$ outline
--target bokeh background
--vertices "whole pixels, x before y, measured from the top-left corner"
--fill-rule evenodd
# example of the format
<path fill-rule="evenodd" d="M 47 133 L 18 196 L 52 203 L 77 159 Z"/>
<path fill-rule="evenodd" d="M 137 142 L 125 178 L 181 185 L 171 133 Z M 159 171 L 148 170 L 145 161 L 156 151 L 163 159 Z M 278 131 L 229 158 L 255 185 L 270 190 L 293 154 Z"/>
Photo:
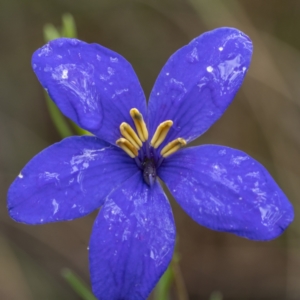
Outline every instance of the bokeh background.
<path fill-rule="evenodd" d="M 244 83 L 232 104 L 221 119 L 206 133 L 197 140 L 198 145 L 208 143 L 225 145 L 243 150 L 265 165 L 285 192 L 295 207 L 295 221 L 281 237 L 273 241 L 264 243 L 250 241 L 228 234 L 211 231 L 194 223 L 172 199 L 179 239 L 180 265 L 189 300 L 208 299 L 214 291 L 220 291 L 225 300 L 300 300 L 300 219 L 299 215 L 300 175 L 300 0 L 81 0 L 0 0 L 0 300 L 69 300 L 80 299 L 61 276 L 61 270 L 67 266 L 89 283 L 87 247 L 92 226 L 96 213 L 75 221 L 39 226 L 29 226 L 13 222 L 8 216 L 6 208 L 6 193 L 10 184 L 28 160 L 44 148 L 60 139 L 49 117 L 43 91 L 31 69 L 30 62 L 32 53 L 43 44 L 43 27 L 45 23 L 61 24 L 61 15 L 68 11 L 75 17 L 79 38 L 88 42 L 97 42 L 120 53 L 131 62 L 139 77 L 146 94 L 149 95 L 156 77 L 166 60 L 174 51 L 205 31 L 222 26 L 230 26 L 238 28 L 250 36 L 254 44 L 253 61 Z M 172 299 L 178 299 L 174 289 Z"/>

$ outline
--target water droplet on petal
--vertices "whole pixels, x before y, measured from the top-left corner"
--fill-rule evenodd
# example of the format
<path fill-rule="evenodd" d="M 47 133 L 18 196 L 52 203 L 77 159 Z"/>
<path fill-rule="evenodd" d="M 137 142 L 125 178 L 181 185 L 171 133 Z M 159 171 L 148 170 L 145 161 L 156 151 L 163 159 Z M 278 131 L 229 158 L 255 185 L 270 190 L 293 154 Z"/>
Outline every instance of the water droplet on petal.
<path fill-rule="evenodd" d="M 209 72 L 212 72 L 213 71 L 213 67 L 209 66 L 205 69 Z"/>

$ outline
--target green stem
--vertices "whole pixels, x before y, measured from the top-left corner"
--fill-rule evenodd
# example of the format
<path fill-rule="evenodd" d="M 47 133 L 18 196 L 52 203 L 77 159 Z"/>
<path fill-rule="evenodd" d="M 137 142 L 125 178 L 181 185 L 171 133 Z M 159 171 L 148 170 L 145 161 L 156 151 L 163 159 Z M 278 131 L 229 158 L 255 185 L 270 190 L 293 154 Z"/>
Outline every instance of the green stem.
<path fill-rule="evenodd" d="M 97 300 L 94 296 L 90 291 L 88 287 L 83 283 L 81 279 L 74 274 L 71 270 L 67 269 L 66 269 L 62 271 L 62 275 L 70 285 L 73 289 L 82 299 L 87 300 Z"/>
<path fill-rule="evenodd" d="M 167 300 L 169 299 L 170 287 L 172 283 L 173 279 L 173 273 L 172 275 L 171 265 L 169 265 L 169 266 L 161 278 L 156 287 L 154 291 L 154 299 L 157 300 Z"/>
<path fill-rule="evenodd" d="M 223 298 L 222 294 L 220 292 L 216 291 L 212 292 L 212 293 L 209 299 L 210 300 L 222 300 Z"/>
<path fill-rule="evenodd" d="M 62 115 L 57 107 L 53 101 L 52 101 L 47 93 L 45 93 L 46 101 L 48 109 L 51 119 L 60 135 L 63 138 L 74 135 L 73 134 L 72 131 L 67 123 L 67 122 L 63 115 Z"/>
<path fill-rule="evenodd" d="M 187 300 L 189 299 L 188 295 L 184 281 L 180 268 L 178 261 L 175 260 L 177 259 L 173 259 L 173 260 L 171 263 L 171 267 L 172 267 L 175 284 L 177 292 L 177 296 L 178 300 Z"/>
<path fill-rule="evenodd" d="M 71 121 L 71 125 L 73 129 L 76 133 L 76 134 L 81 135 L 93 135 L 90 132 L 80 127 L 75 123 Z"/>
<path fill-rule="evenodd" d="M 65 13 L 62 17 L 62 24 L 61 35 L 62 37 L 75 38 L 77 37 L 77 33 L 75 21 L 73 17 L 70 13 Z"/>

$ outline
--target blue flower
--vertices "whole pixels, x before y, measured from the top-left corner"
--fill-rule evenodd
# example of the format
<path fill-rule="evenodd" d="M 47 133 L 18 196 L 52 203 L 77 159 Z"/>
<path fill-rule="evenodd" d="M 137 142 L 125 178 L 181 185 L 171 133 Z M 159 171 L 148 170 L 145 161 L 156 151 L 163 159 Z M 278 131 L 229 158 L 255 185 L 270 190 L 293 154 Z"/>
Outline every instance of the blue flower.
<path fill-rule="evenodd" d="M 171 193 L 185 211 L 195 222 L 214 230 L 229 232 L 254 240 L 270 240 L 281 234 L 293 219 L 293 208 L 281 190 L 263 166 L 241 151 L 218 145 L 206 145 L 180 149 L 206 131 L 224 112 L 239 89 L 250 63 L 252 52 L 252 41 L 240 31 L 230 28 L 221 28 L 206 33 L 195 39 L 172 55 L 160 73 L 152 90 L 147 108 L 145 97 L 138 80 L 130 64 L 120 55 L 97 44 L 90 44 L 74 39 L 61 38 L 48 43 L 33 54 L 32 67 L 40 82 L 63 113 L 83 128 L 91 132 L 95 136 L 69 137 L 47 148 L 32 159 L 24 168 L 11 186 L 8 193 L 8 207 L 10 215 L 14 220 L 28 224 L 41 224 L 72 219 L 84 216 L 96 209 L 102 207 L 93 227 L 89 249 L 90 269 L 93 291 L 99 299 L 145 299 L 166 269 L 172 257 L 175 239 L 175 227 L 170 205 L 157 179 L 163 180 Z"/>

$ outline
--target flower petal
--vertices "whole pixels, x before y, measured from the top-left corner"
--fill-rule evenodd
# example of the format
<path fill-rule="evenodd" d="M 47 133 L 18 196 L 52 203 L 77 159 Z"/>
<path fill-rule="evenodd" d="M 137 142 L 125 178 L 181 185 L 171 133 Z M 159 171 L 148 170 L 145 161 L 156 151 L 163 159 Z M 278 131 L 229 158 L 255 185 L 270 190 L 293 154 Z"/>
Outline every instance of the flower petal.
<path fill-rule="evenodd" d="M 252 44 L 250 39 L 243 33 L 233 28 L 220 28 L 215 30 L 205 33 L 191 41 L 189 44 L 180 49 L 171 56 L 161 71 L 158 77 L 150 96 L 149 106 L 150 136 L 152 136 L 159 124 L 164 121 L 169 120 L 173 120 L 173 125 L 168 135 L 168 141 L 180 137 L 190 141 L 196 138 L 207 130 L 224 112 L 233 99 L 242 82 L 250 63 L 252 52 Z"/>
<path fill-rule="evenodd" d="M 241 151 L 221 146 L 206 145 L 198 147 L 188 148 L 176 153 L 169 159 L 165 159 L 159 171 L 159 176 L 164 180 L 172 194 L 185 211 L 198 223 L 211 229 L 234 233 L 240 236 L 255 240 L 270 240 L 280 235 L 293 220 L 293 208 L 284 194 L 264 167 L 249 156 Z"/>
<path fill-rule="evenodd" d="M 93 292 L 100 300 L 135 299 L 145 299 L 149 294 L 171 261 L 175 240 L 175 228 L 171 209 L 168 201 L 159 184 L 155 183 L 151 188 L 143 182 L 141 174 L 137 174 L 131 178 L 107 197 L 104 205 L 95 222 L 90 243 L 90 270 L 92 281 Z"/>
<path fill-rule="evenodd" d="M 32 159 L 24 168 L 11 186 L 8 193 L 8 208 L 10 216 L 17 221 L 29 224 L 38 224 L 57 221 L 69 220 L 86 215 L 103 204 L 104 199 L 111 191 L 138 171 L 137 167 L 132 159 L 121 150 L 95 137 L 84 136 L 82 137 L 70 137 L 47 148 Z"/>
<path fill-rule="evenodd" d="M 127 122 L 133 125 L 129 112 L 131 108 L 135 107 L 146 117 L 146 103 L 144 94 L 134 71 L 129 63 L 120 55 L 97 44 L 89 44 L 75 39 L 62 38 L 51 41 L 33 54 L 32 61 L 32 66 L 39 80 L 50 96 L 64 114 L 75 122 L 81 127 L 91 132 L 104 140 L 114 144 L 116 140 L 120 137 L 119 127 L 122 122 Z"/>

